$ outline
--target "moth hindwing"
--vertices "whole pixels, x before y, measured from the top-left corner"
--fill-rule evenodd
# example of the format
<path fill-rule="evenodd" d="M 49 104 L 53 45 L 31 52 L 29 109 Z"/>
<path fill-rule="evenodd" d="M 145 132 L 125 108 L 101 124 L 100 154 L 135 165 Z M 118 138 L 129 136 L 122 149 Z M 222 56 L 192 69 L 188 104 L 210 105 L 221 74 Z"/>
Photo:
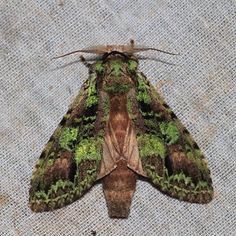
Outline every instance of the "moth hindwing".
<path fill-rule="evenodd" d="M 166 194 L 177 199 L 193 203 L 208 203 L 213 197 L 213 188 L 209 170 L 203 154 L 188 132 L 142 73 L 138 71 L 138 60 L 132 53 L 149 49 L 135 47 L 132 43 L 130 46 L 111 46 L 81 50 L 79 51 L 101 54 L 101 58 L 89 66 L 90 76 L 83 84 L 80 92 L 46 145 L 33 172 L 30 191 L 30 208 L 36 212 L 48 211 L 59 208 L 71 203 L 80 197 L 98 180 L 102 181 L 106 200 L 110 217 L 127 218 L 129 214 L 132 197 L 135 190 L 136 180 L 139 176 L 143 176 L 161 191 Z"/>

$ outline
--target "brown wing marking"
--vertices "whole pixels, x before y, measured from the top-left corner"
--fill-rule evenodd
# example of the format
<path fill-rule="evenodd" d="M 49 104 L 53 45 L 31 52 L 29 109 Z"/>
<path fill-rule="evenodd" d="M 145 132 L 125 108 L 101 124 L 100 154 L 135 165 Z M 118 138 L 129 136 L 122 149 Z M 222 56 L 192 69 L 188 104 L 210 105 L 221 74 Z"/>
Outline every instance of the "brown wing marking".
<path fill-rule="evenodd" d="M 122 159 L 126 160 L 127 164 L 127 166 L 131 169 L 136 173 L 143 176 L 147 176 L 142 167 L 142 164 L 139 155 L 138 145 L 135 131 L 131 124 L 130 120 L 129 120 L 126 132 L 123 150 L 120 150 L 118 142 L 114 131 L 110 122 L 108 124 L 105 135 L 103 146 L 103 157 L 101 163 L 100 170 L 99 174 L 97 178 L 99 179 L 107 175 L 114 170 L 117 166 L 117 162 Z"/>
<path fill-rule="evenodd" d="M 116 139 L 115 135 L 110 123 L 109 122 L 106 129 L 105 136 L 103 146 L 103 151 L 100 169 L 100 171 L 97 177 L 99 179 L 107 175 L 118 166 L 117 165 L 116 163 L 120 156 L 119 153 L 119 148 L 118 143 Z"/>
<path fill-rule="evenodd" d="M 136 137 L 136 133 L 135 130 L 131 124 L 131 122 L 129 121 L 126 134 L 125 139 L 123 150 L 123 153 L 124 157 L 127 161 L 127 166 L 131 169 L 138 174 L 146 177 L 147 176 L 143 169 L 141 161 L 139 154 L 138 145 Z"/>

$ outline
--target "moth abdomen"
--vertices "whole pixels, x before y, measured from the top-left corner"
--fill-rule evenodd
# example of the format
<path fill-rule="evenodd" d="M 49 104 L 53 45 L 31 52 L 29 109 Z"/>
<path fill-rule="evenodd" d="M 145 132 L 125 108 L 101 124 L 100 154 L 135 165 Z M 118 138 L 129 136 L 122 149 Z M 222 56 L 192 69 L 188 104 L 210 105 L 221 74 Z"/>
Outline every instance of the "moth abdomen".
<path fill-rule="evenodd" d="M 103 185 L 105 197 L 107 202 L 109 216 L 113 218 L 127 218 L 129 214 L 130 210 L 131 202 L 135 189 L 136 185 L 136 176 L 134 172 L 127 167 L 127 162 L 123 160 L 121 160 L 117 162 L 117 166 L 115 170 L 111 172 L 108 176 L 104 177 L 103 181 Z"/>

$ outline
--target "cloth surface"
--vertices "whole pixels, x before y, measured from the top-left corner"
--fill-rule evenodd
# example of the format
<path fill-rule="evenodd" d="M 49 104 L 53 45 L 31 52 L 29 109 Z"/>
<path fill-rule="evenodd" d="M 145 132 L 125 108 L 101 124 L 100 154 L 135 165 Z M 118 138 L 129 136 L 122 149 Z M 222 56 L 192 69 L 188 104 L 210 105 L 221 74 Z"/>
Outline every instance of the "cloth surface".
<path fill-rule="evenodd" d="M 0 235 L 92 235 L 95 231 L 100 235 L 236 235 L 236 183 L 236 135 L 236 84 L 235 80 L 236 74 L 236 4 L 235 0 L 188 1 L 184 0 L 166 1 L 123 0 L 114 1 L 96 0 L 89 1 L 73 0 L 2 0 L 0 4 L 0 100 L 1 104 L 0 121 Z M 68 206 L 52 212 L 42 213 L 32 213 L 28 207 L 28 191 L 32 171 L 43 148 L 78 92 L 81 85 L 88 75 L 88 70 L 79 60 L 79 54 L 52 61 L 52 57 L 93 45 L 126 44 L 132 38 L 137 43 L 180 54 L 176 56 L 155 52 L 140 53 L 146 60 L 140 60 L 140 69 L 158 89 L 174 112 L 188 129 L 204 153 L 208 161 L 213 181 L 215 193 L 214 201 L 206 205 L 190 204 L 173 199 L 161 193 L 147 182 L 138 180 L 129 218 L 125 220 L 109 219 L 101 184 L 95 185 L 83 198 Z"/>

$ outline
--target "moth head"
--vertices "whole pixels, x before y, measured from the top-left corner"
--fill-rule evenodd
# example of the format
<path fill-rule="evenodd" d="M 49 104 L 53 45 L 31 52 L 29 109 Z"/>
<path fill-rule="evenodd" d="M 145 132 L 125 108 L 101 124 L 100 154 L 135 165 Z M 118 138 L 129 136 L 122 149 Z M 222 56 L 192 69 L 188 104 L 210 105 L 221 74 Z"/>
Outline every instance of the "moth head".
<path fill-rule="evenodd" d="M 130 40 L 130 44 L 126 45 L 102 45 L 92 46 L 88 48 L 78 50 L 62 55 L 52 58 L 55 59 L 67 56 L 78 52 L 95 54 L 101 56 L 106 55 L 106 56 L 110 54 L 117 53 L 128 55 L 132 55 L 135 53 L 151 50 L 160 52 L 172 55 L 179 55 L 169 52 L 165 51 L 155 48 L 143 46 L 136 45 L 134 44 L 134 40 Z"/>

